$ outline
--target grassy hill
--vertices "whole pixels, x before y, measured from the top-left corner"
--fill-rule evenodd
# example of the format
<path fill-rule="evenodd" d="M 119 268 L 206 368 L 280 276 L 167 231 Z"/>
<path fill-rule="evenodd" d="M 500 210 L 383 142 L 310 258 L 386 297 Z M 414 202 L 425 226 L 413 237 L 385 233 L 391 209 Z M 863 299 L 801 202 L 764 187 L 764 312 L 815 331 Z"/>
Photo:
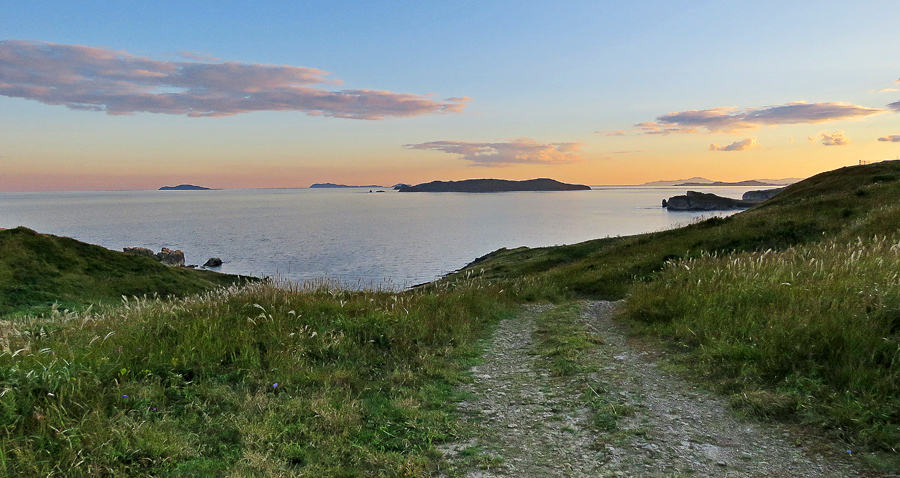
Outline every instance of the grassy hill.
<path fill-rule="evenodd" d="M 783 249 L 833 238 L 892 234 L 900 230 L 900 222 L 892 211 L 875 214 L 880 208 L 900 201 L 900 162 L 890 161 L 870 165 L 844 168 L 820 174 L 789 187 L 774 198 L 741 213 L 725 218 L 713 218 L 672 230 L 632 236 L 601 239 L 571 245 L 541 248 L 501 249 L 481 258 L 454 276 L 476 273 L 491 279 L 531 277 L 545 281 L 547 294 L 565 294 L 592 298 L 621 299 L 630 291 L 633 283 L 648 280 L 670 260 L 699 257 L 703 253 L 736 253 Z"/>
<path fill-rule="evenodd" d="M 237 276 L 221 274 L 210 271 L 168 267 L 149 258 L 134 256 L 77 241 L 70 238 L 41 234 L 23 227 L 0 231 L 0 316 L 13 313 L 35 313 L 48 312 L 54 303 L 63 308 L 78 308 L 94 303 L 119 303 L 123 296 L 185 296 L 236 283 L 240 280 Z"/>
<path fill-rule="evenodd" d="M 796 421 L 834 434 L 854 445 L 894 453 L 900 440 L 900 186 L 900 161 L 832 170 L 792 186 L 772 200 L 728 218 L 709 219 L 675 230 L 548 248 L 500 250 L 444 280 L 405 292 L 341 290 L 326 282 L 304 286 L 258 282 L 182 298 L 129 300 L 118 308 L 27 316 L 21 310 L 61 300 L 79 304 L 150 292 L 187 294 L 211 285 L 197 282 L 196 272 L 155 268 L 158 264 L 22 229 L 4 231 L 0 271 L 5 306 L 19 311 L 0 324 L 0 476 L 343 476 L 440 476 L 438 444 L 463 434 L 454 418 L 454 388 L 477 355 L 479 342 L 499 319 L 510 316 L 523 301 L 589 298 L 625 299 L 622 318 L 637 332 L 668 345 L 684 368 L 731 397 L 735 407 L 765 418 Z M 577 360 L 578 347 L 567 348 L 567 359 Z"/>

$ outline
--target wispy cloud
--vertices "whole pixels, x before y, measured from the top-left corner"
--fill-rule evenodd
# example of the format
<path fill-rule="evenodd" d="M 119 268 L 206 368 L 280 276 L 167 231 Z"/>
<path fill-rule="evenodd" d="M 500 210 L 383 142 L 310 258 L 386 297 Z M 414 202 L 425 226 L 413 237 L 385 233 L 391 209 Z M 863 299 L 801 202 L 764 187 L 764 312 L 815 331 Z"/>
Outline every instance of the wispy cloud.
<path fill-rule="evenodd" d="M 625 133 L 626 134 L 624 130 L 611 130 L 609 131 L 595 131 L 594 134 L 597 134 L 605 136 L 625 136 Z"/>
<path fill-rule="evenodd" d="M 869 92 L 876 93 L 881 93 L 896 92 L 900 91 L 900 89 L 894 88 L 884 88 L 876 90 L 872 90 Z"/>
<path fill-rule="evenodd" d="M 315 68 L 233 62 L 183 61 L 160 61 L 109 49 L 18 40 L 1 40 L 0 45 L 0 95 L 34 100 L 53 105 L 63 105 L 72 109 L 102 111 L 112 115 L 132 114 L 142 112 L 215 117 L 258 111 L 298 111 L 311 115 L 373 120 L 441 113 L 456 113 L 462 111 L 468 98 L 453 98 L 438 102 L 429 96 L 365 89 L 329 90 L 321 85 L 340 85 L 339 81 L 328 78 L 329 73 Z M 195 53 L 184 54 L 201 60 Z"/>
<path fill-rule="evenodd" d="M 833 133 L 820 132 L 818 136 L 822 139 L 821 144 L 828 146 L 844 146 L 849 144 L 850 142 L 843 131 L 837 131 Z"/>
<path fill-rule="evenodd" d="M 625 154 L 640 153 L 649 152 L 653 150 L 625 150 L 623 151 L 615 151 L 609 154 Z"/>
<path fill-rule="evenodd" d="M 657 117 L 657 122 L 641 123 L 634 126 L 648 134 L 667 134 L 671 132 L 698 132 L 697 128 L 703 128 L 711 132 L 726 132 L 731 133 L 757 129 L 765 125 L 798 124 L 819 123 L 831 121 L 865 117 L 886 112 L 886 110 L 838 102 L 809 103 L 801 102 L 794 102 L 783 105 L 746 109 L 742 111 L 735 107 L 721 107 L 704 110 L 691 110 L 667 114 Z M 900 102 L 894 104 L 894 109 L 900 109 Z"/>
<path fill-rule="evenodd" d="M 709 151 L 743 151 L 758 148 L 757 139 L 756 137 L 750 137 L 741 141 L 735 142 L 727 146 L 723 146 L 717 143 L 714 143 L 709 146 Z"/>
<path fill-rule="evenodd" d="M 461 159 L 469 161 L 476 166 L 508 166 L 516 164 L 558 164 L 580 162 L 582 159 L 580 153 L 580 143 L 541 143 L 529 138 L 521 138 L 505 142 L 483 143 L 448 141 L 439 141 L 416 144 L 403 145 L 408 149 L 429 150 L 461 155 Z"/>
<path fill-rule="evenodd" d="M 879 136 L 878 141 L 885 142 L 900 142 L 900 135 L 889 135 L 887 136 L 880 137 Z"/>
<path fill-rule="evenodd" d="M 892 109 L 892 110 L 900 112 L 900 101 L 896 101 L 898 102 L 891 103 L 887 105 L 887 107 Z"/>
<path fill-rule="evenodd" d="M 696 133 L 699 131 L 695 128 L 678 126 L 668 126 L 655 122 L 642 122 L 633 126 L 646 134 L 657 135 L 663 135 L 685 133 Z"/>

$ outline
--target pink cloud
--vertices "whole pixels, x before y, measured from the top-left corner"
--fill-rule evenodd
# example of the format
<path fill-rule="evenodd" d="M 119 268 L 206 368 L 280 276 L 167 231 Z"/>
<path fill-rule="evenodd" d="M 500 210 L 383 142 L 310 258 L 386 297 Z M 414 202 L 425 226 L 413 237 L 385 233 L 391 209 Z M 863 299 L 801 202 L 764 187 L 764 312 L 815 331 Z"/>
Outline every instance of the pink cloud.
<path fill-rule="evenodd" d="M 595 131 L 594 134 L 597 134 L 605 136 L 625 136 L 625 131 L 623 130 L 612 130 L 608 131 Z"/>
<path fill-rule="evenodd" d="M 833 133 L 820 132 L 818 136 L 822 139 L 822 144 L 826 146 L 844 146 L 849 144 L 850 142 L 843 131 L 837 131 Z"/>
<path fill-rule="evenodd" d="M 515 164 L 558 164 L 580 162 L 582 159 L 580 153 L 580 143 L 541 143 L 529 138 L 519 138 L 508 142 L 486 143 L 461 142 L 453 141 L 439 141 L 416 144 L 408 144 L 403 146 L 410 149 L 439 151 L 446 153 L 461 155 L 464 160 L 471 161 L 474 166 L 509 166 Z"/>
<path fill-rule="evenodd" d="M 666 114 L 658 117 L 656 123 L 641 123 L 634 126 L 648 134 L 666 134 L 670 132 L 697 132 L 697 128 L 704 128 L 711 132 L 727 132 L 731 133 L 757 129 L 764 125 L 796 124 L 817 123 L 847 119 L 860 118 L 886 112 L 886 110 L 838 102 L 809 103 L 801 102 L 794 102 L 782 105 L 758 108 L 749 108 L 743 111 L 735 107 L 721 107 L 704 110 L 691 110 Z M 900 109 L 900 103 L 898 101 L 896 109 Z"/>
<path fill-rule="evenodd" d="M 72 109 L 100 111 L 115 115 L 143 112 L 186 115 L 191 117 L 226 116 L 257 111 L 298 111 L 311 115 L 373 120 L 441 113 L 457 113 L 462 111 L 468 98 L 453 98 L 439 102 L 422 95 L 365 89 L 329 90 L 320 85 L 341 85 L 340 81 L 328 78 L 329 73 L 319 69 L 284 65 L 269 65 L 233 62 L 181 61 L 158 61 L 108 49 L 17 40 L 2 40 L 0 44 L 0 95 L 34 100 L 53 105 L 63 105 Z"/>
<path fill-rule="evenodd" d="M 900 142 L 900 135 L 889 135 L 887 136 L 880 137 L 879 136 L 878 141 L 883 142 Z"/>
<path fill-rule="evenodd" d="M 758 148 L 757 139 L 756 137 L 750 137 L 741 141 L 735 142 L 727 146 L 723 146 L 717 143 L 714 143 L 709 146 L 709 151 L 743 151 Z"/>

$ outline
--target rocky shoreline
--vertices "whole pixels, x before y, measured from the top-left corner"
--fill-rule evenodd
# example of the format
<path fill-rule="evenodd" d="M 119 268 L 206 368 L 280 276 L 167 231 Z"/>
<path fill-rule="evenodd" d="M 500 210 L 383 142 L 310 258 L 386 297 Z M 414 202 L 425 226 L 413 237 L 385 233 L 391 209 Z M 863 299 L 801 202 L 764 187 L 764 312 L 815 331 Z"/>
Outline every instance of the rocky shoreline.
<path fill-rule="evenodd" d="M 181 267 L 196 268 L 198 265 L 186 265 L 184 252 L 180 250 L 174 250 L 163 247 L 159 253 L 155 253 L 150 249 L 142 247 L 125 247 L 122 251 L 127 254 L 151 258 L 165 265 L 175 267 Z M 203 265 L 204 268 L 220 267 L 223 263 L 222 259 L 215 257 L 210 257 Z"/>

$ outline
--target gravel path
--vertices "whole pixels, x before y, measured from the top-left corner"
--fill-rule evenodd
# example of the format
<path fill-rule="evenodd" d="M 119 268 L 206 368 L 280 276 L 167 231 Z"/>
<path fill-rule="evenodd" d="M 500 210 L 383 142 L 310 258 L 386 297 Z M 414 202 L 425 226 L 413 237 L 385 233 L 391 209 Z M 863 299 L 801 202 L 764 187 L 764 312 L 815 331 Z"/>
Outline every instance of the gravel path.
<path fill-rule="evenodd" d="M 591 352 L 594 372 L 560 378 L 551 376 L 533 350 L 532 334 L 538 317 L 552 306 L 530 306 L 520 316 L 501 322 L 480 366 L 473 367 L 473 382 L 464 386 L 471 399 L 459 404 L 459 410 L 474 431 L 472 440 L 443 447 L 450 476 L 473 478 L 504 477 L 654 477 L 658 476 L 771 477 L 839 477 L 870 476 L 855 469 L 853 462 L 831 452 L 827 457 L 802 445 L 803 440 L 777 426 L 737 418 L 722 399 L 660 369 L 648 353 L 628 344 L 624 330 L 610 319 L 617 304 L 606 302 L 585 302 L 581 318 L 590 331 L 603 337 L 604 343 Z M 584 390 L 586 384 L 631 413 L 619 417 L 617 429 L 609 433 L 590 426 L 590 414 L 578 389 Z"/>

